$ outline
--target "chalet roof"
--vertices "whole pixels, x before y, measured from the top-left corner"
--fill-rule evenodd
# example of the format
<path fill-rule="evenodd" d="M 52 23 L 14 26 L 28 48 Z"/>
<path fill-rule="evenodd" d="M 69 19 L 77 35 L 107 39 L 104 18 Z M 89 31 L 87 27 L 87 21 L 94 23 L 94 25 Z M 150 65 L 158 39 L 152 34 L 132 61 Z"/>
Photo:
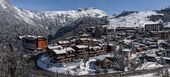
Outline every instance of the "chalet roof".
<path fill-rule="evenodd" d="M 170 57 L 163 57 L 163 59 L 170 60 Z"/>
<path fill-rule="evenodd" d="M 95 59 L 98 60 L 103 60 L 107 57 L 114 57 L 118 55 L 113 55 L 112 53 L 108 53 L 108 54 L 96 56 Z"/>
<path fill-rule="evenodd" d="M 64 50 L 62 46 L 48 46 L 48 48 L 53 50 L 56 54 L 63 54 L 67 53 L 66 50 Z"/>
<path fill-rule="evenodd" d="M 49 49 L 55 49 L 59 48 L 63 49 L 63 47 L 59 45 L 56 45 L 52 46 L 48 46 Z"/>
<path fill-rule="evenodd" d="M 160 50 L 158 49 L 151 49 L 153 50 L 148 50 L 146 53 L 147 56 L 156 57 L 156 53 L 155 52 Z"/>
<path fill-rule="evenodd" d="M 108 27 L 108 25 L 102 25 L 103 29 L 105 27 Z"/>
<path fill-rule="evenodd" d="M 61 50 L 57 49 L 53 49 L 53 51 L 57 54 L 66 54 L 67 52 L 63 49 L 59 49 Z"/>
<path fill-rule="evenodd" d="M 127 44 L 131 43 L 132 41 L 133 40 L 126 39 L 122 40 Z"/>
<path fill-rule="evenodd" d="M 98 56 L 97 55 L 96 60 L 100 60 L 100 61 L 104 60 L 107 56 Z"/>
<path fill-rule="evenodd" d="M 19 36 L 19 39 L 25 39 L 23 38 L 33 40 L 39 38 L 45 38 L 43 36 L 39 36 L 31 35 L 27 35 L 23 36 Z"/>
<path fill-rule="evenodd" d="M 92 39 L 92 41 L 99 41 L 96 39 Z"/>
<path fill-rule="evenodd" d="M 157 42 L 158 44 L 162 43 L 166 43 L 165 40 L 158 40 Z"/>
<path fill-rule="evenodd" d="M 72 47 L 68 47 L 63 49 L 66 51 L 75 51 Z"/>
<path fill-rule="evenodd" d="M 87 48 L 89 47 L 86 45 L 76 45 L 76 47 L 80 49 Z"/>
<path fill-rule="evenodd" d="M 68 41 L 58 41 L 59 44 L 67 44 L 71 42 Z"/>
<path fill-rule="evenodd" d="M 88 48 L 93 49 L 101 49 L 101 47 L 99 46 L 95 46 L 91 47 L 91 46 Z"/>
<path fill-rule="evenodd" d="M 110 46 L 114 46 L 115 45 L 111 43 L 107 44 Z"/>
<path fill-rule="evenodd" d="M 84 34 L 80 35 L 86 37 L 89 36 L 89 34 L 83 33 Z"/>
<path fill-rule="evenodd" d="M 126 48 L 121 51 L 125 52 L 131 52 L 132 49 L 128 49 Z"/>
<path fill-rule="evenodd" d="M 85 40 L 92 40 L 92 38 L 81 38 L 79 39 L 84 41 Z"/>

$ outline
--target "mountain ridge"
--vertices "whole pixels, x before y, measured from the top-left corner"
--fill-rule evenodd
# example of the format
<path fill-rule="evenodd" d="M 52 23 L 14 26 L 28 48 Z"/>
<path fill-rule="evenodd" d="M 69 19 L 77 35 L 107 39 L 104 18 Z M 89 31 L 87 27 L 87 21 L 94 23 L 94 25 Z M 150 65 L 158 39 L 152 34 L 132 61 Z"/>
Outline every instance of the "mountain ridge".
<path fill-rule="evenodd" d="M 105 16 L 107 16 L 107 14 L 103 11 L 99 9 L 93 8 L 88 9 L 90 8 L 83 9 L 79 8 L 78 10 L 64 11 L 34 11 L 23 9 L 21 9 L 15 6 L 10 3 L 10 0 L 0 0 L 0 27 L 1 25 L 0 32 L 0 37 L 4 38 L 8 38 L 9 41 L 11 39 L 17 38 L 17 36 L 26 35 L 41 35 L 46 37 L 51 34 L 51 35 L 55 35 L 55 34 L 58 30 L 59 29 L 67 25 L 67 26 L 76 20 L 80 19 L 78 18 L 86 17 L 101 18 Z M 7 39 L 0 39 L 3 40 L 7 40 Z"/>

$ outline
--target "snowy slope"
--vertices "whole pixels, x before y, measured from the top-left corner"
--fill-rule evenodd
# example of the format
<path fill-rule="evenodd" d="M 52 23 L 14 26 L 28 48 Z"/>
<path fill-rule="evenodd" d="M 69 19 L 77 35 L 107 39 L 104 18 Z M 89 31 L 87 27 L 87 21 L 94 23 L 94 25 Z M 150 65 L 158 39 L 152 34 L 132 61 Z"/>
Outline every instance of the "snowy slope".
<path fill-rule="evenodd" d="M 0 0 L 0 27 L 1 25 L 0 32 L 4 34 L 1 34 L 0 36 L 3 35 L 9 36 L 9 35 L 6 34 L 11 34 L 10 36 L 17 37 L 19 35 L 39 35 L 48 36 L 49 34 L 54 35 L 55 35 L 57 31 L 61 28 L 67 26 L 71 26 L 69 25 L 79 19 L 86 17 L 100 18 L 104 16 L 107 16 L 107 14 L 103 11 L 99 9 L 93 8 L 87 8 L 74 10 L 66 11 L 33 11 L 19 8 L 11 4 L 10 1 L 6 0 Z M 1 36 L 4 37 L 6 36 Z M 14 33 L 11 33 L 12 32 Z"/>
<path fill-rule="evenodd" d="M 148 16 L 155 15 L 162 15 L 164 14 L 159 14 L 154 11 L 139 11 L 141 12 L 136 12 L 129 15 L 116 18 L 114 18 L 114 16 L 109 18 L 110 23 L 109 28 L 122 27 L 142 27 L 146 24 L 152 24 L 161 22 L 161 20 L 154 22 L 149 20 Z"/>

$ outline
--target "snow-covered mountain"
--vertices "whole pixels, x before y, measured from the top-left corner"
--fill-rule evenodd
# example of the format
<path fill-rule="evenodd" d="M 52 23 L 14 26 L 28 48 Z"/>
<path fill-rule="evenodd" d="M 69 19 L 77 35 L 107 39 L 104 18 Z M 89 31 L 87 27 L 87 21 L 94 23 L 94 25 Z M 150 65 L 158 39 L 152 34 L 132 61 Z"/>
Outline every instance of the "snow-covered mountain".
<path fill-rule="evenodd" d="M 155 11 L 142 11 L 138 12 L 132 12 L 128 14 L 127 12 L 127 15 L 122 15 L 122 14 L 114 16 L 109 17 L 109 19 L 110 23 L 109 28 L 122 27 L 144 27 L 145 24 L 156 24 L 162 22 L 162 20 L 160 19 L 155 21 L 151 21 L 149 17 L 151 16 L 158 15 L 163 16 L 163 14 L 162 13 L 158 13 Z M 121 15 L 123 16 L 120 16 Z"/>
<path fill-rule="evenodd" d="M 23 9 L 21 9 L 11 4 L 9 0 L 0 0 L 0 26 L 1 26 L 0 30 L 0 34 L 6 35 L 7 34 L 12 34 L 10 35 L 14 37 L 16 34 L 16 36 L 26 34 L 34 34 L 47 36 L 49 34 L 55 34 L 58 29 L 65 26 L 66 25 L 68 25 L 76 20 L 80 18 L 87 17 L 100 18 L 107 15 L 104 11 L 94 8 L 90 8 L 80 9 L 68 11 L 34 11 Z M 2 37 L 4 37 L 3 35 Z"/>

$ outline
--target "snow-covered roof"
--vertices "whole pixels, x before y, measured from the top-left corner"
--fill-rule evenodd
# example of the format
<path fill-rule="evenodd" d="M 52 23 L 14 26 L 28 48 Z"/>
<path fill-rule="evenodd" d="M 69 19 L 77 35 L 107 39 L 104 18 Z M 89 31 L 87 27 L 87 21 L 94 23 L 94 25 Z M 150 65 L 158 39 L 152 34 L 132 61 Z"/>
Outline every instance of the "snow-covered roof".
<path fill-rule="evenodd" d="M 158 44 L 162 43 L 166 43 L 165 40 L 158 40 L 157 42 Z"/>
<path fill-rule="evenodd" d="M 53 50 L 56 54 L 63 54 L 68 52 L 69 51 L 76 51 L 71 47 L 63 48 L 63 47 L 59 45 L 54 45 L 56 46 L 48 46 L 48 48 Z"/>
<path fill-rule="evenodd" d="M 64 44 L 71 43 L 69 41 L 58 41 L 59 44 Z"/>
<path fill-rule="evenodd" d="M 108 25 L 102 25 L 102 27 L 108 27 Z"/>
<path fill-rule="evenodd" d="M 86 37 L 90 35 L 85 33 L 80 36 L 85 36 Z"/>
<path fill-rule="evenodd" d="M 48 46 L 49 49 L 53 49 L 62 48 L 63 50 L 63 47 L 59 45 L 56 45 L 52 46 Z"/>
<path fill-rule="evenodd" d="M 57 54 L 63 54 L 67 53 L 66 50 L 62 49 L 61 50 L 55 49 L 52 50 Z"/>
<path fill-rule="evenodd" d="M 66 51 L 75 51 L 72 47 L 68 47 L 63 49 Z"/>
<path fill-rule="evenodd" d="M 148 56 L 156 57 L 157 55 L 156 56 L 156 51 L 159 51 L 159 49 L 151 49 L 153 50 L 148 50 L 146 53 L 147 57 Z"/>
<path fill-rule="evenodd" d="M 99 46 L 92 46 L 94 47 L 90 47 L 88 48 L 95 49 L 101 49 L 101 47 Z"/>
<path fill-rule="evenodd" d="M 163 59 L 170 60 L 170 57 L 163 57 Z"/>
<path fill-rule="evenodd" d="M 27 38 L 31 39 L 44 38 L 43 36 L 39 36 L 31 35 L 26 35 L 24 36 L 19 36 L 19 39 Z"/>
<path fill-rule="evenodd" d="M 126 48 L 121 51 L 127 52 L 131 52 L 131 49 L 128 49 Z"/>
<path fill-rule="evenodd" d="M 127 44 L 131 43 L 132 41 L 133 40 L 126 39 L 122 40 Z"/>
<path fill-rule="evenodd" d="M 88 48 L 88 46 L 86 45 L 76 45 L 76 47 L 80 49 L 84 48 Z"/>
<path fill-rule="evenodd" d="M 67 53 L 65 49 L 63 49 L 63 47 L 59 45 L 55 46 L 48 46 L 48 48 L 53 50 L 56 54 L 62 54 Z"/>
<path fill-rule="evenodd" d="M 112 46 L 115 44 L 110 43 L 107 45 Z"/>
<path fill-rule="evenodd" d="M 85 40 L 93 40 L 90 38 L 81 38 L 79 39 L 84 41 Z"/>
<path fill-rule="evenodd" d="M 92 41 L 99 41 L 96 39 L 92 39 Z"/>

